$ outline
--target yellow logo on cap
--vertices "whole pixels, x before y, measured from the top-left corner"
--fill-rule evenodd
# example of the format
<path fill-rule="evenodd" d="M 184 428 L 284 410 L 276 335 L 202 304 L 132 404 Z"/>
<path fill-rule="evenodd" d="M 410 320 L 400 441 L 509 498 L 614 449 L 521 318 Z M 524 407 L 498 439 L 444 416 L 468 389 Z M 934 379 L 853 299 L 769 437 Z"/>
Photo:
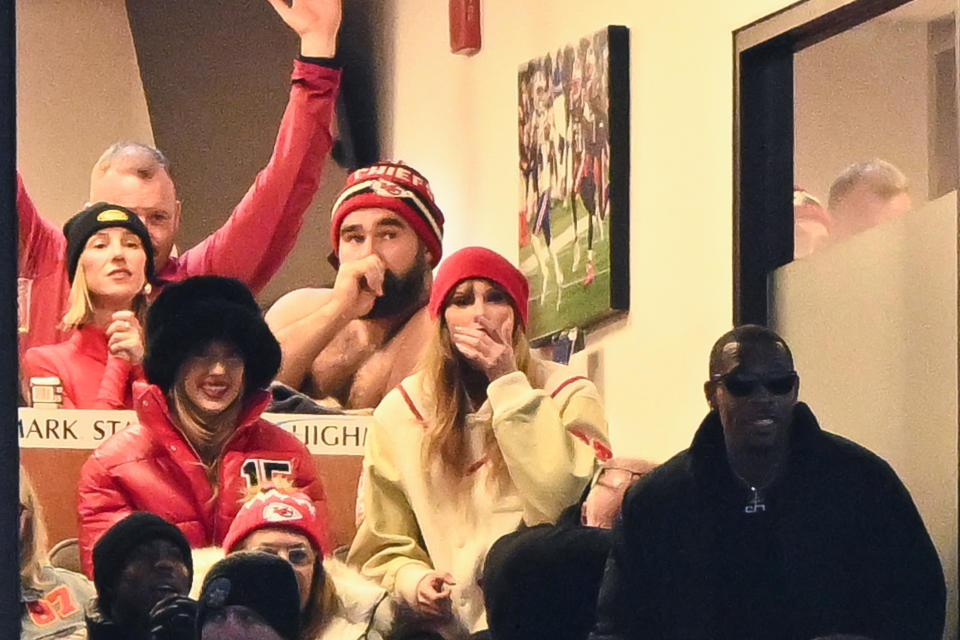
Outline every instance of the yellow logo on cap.
<path fill-rule="evenodd" d="M 108 222 L 125 221 L 129 220 L 128 214 L 121 210 L 117 209 L 107 209 L 98 214 L 97 219 L 98 222 Z"/>

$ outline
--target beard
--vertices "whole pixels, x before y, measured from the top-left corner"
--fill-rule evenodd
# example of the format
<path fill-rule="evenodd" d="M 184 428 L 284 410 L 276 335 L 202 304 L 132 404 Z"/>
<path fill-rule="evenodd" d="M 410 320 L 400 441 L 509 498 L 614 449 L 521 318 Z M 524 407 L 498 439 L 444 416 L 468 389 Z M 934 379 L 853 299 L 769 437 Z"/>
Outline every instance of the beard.
<path fill-rule="evenodd" d="M 383 295 L 377 297 L 370 311 L 362 317 L 366 319 L 384 318 L 398 315 L 413 308 L 419 308 L 421 302 L 425 302 L 425 277 L 430 269 L 427 263 L 422 247 L 418 252 L 414 263 L 404 274 L 399 275 L 389 270 L 385 271 L 383 286 Z"/>

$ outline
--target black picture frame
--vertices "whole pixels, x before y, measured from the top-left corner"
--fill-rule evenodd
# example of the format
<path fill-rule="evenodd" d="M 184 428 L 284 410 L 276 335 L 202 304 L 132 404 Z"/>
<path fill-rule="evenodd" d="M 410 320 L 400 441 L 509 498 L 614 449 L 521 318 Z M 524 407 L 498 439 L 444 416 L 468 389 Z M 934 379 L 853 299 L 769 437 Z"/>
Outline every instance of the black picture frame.
<path fill-rule="evenodd" d="M 518 127 L 520 195 L 519 218 L 520 267 L 531 281 L 529 333 L 536 345 L 570 328 L 588 328 L 629 311 L 630 128 L 629 31 L 625 26 L 608 26 L 521 64 L 518 71 Z"/>

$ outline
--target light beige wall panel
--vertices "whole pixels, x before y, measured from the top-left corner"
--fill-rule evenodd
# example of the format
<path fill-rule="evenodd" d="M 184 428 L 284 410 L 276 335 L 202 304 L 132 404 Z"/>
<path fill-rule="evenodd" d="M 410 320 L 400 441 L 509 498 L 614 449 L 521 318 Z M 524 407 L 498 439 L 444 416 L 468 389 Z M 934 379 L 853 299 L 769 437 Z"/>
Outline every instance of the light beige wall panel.
<path fill-rule="evenodd" d="M 914 212 L 780 269 L 772 280 L 776 312 L 773 323 L 792 347 L 801 380 L 800 397 L 811 405 L 826 430 L 848 437 L 874 451 L 892 465 L 910 491 L 939 550 L 949 585 L 948 629 L 957 629 L 957 434 L 958 398 L 957 361 L 957 226 L 956 193 L 951 193 Z"/>
<path fill-rule="evenodd" d="M 153 136 L 125 7 L 123 0 L 17 0 L 18 118 L 18 166 L 40 211 L 59 225 L 81 208 L 88 198 L 90 169 L 103 150 L 118 139 L 130 139 L 153 144 Z"/>
<path fill-rule="evenodd" d="M 914 202 L 919 205 L 926 201 L 927 188 L 928 136 L 927 94 L 928 90 L 927 30 L 926 23 L 875 20 L 806 49 L 795 55 L 795 183 L 817 196 L 825 207 L 832 181 L 850 164 L 878 157 L 894 163 L 909 177 Z"/>

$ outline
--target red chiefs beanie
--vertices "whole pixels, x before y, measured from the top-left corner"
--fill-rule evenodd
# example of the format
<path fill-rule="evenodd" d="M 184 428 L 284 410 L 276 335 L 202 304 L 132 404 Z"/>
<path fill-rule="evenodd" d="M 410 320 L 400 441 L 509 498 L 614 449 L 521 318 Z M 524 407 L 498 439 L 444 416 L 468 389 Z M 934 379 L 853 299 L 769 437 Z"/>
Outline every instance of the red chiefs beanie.
<path fill-rule="evenodd" d="M 527 327 L 529 288 L 528 282 L 523 273 L 498 253 L 483 247 L 467 247 L 452 254 L 445 260 L 438 270 L 433 283 L 429 305 L 430 312 L 434 318 L 438 317 L 443 306 L 451 291 L 462 281 L 473 278 L 480 278 L 492 281 L 504 289 L 510 297 L 519 316 L 523 327 Z"/>
<path fill-rule="evenodd" d="M 358 169 L 347 178 L 346 185 L 337 198 L 333 206 L 331 225 L 331 241 L 334 255 L 338 257 L 340 229 L 344 217 L 353 211 L 363 208 L 381 208 L 389 210 L 401 216 L 417 234 L 432 257 L 431 266 L 435 267 L 441 257 L 444 216 L 436 204 L 428 182 L 422 175 L 411 167 L 400 162 L 382 162 L 371 166 Z"/>
<path fill-rule="evenodd" d="M 285 493 L 267 484 L 256 496 L 244 504 L 232 522 L 223 540 L 222 547 L 227 554 L 231 553 L 236 545 L 246 538 L 250 533 L 263 528 L 279 528 L 291 530 L 307 537 L 318 554 L 323 554 L 321 542 L 322 532 L 317 518 L 316 507 L 308 496 L 300 492 Z"/>

